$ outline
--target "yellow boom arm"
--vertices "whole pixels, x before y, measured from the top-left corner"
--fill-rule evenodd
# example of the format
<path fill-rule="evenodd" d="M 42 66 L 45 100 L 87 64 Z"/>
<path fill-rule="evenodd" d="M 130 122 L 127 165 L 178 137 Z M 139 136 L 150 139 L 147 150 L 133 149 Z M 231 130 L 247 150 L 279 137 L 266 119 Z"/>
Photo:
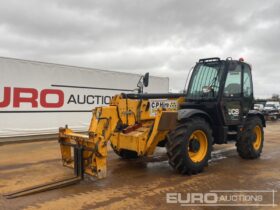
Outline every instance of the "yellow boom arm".
<path fill-rule="evenodd" d="M 63 165 L 74 168 L 75 163 L 75 159 L 72 154 L 71 147 L 79 147 L 83 149 L 83 172 L 93 176 L 100 178 L 106 177 L 107 144 L 110 140 L 113 149 L 118 155 L 125 151 L 129 151 L 133 152 L 138 156 L 152 155 L 159 142 L 164 141 L 167 133 L 169 132 L 176 123 L 177 115 L 177 104 L 184 99 L 180 98 L 170 101 L 176 105 L 165 108 L 160 108 L 153 114 L 151 113 L 149 100 L 133 99 L 129 99 L 125 98 L 121 95 L 116 95 L 112 100 L 109 106 L 99 107 L 95 108 L 92 115 L 92 119 L 90 125 L 87 135 L 75 133 L 71 130 L 67 128 L 60 128 L 59 133 L 59 141 L 61 146 L 61 150 Z"/>

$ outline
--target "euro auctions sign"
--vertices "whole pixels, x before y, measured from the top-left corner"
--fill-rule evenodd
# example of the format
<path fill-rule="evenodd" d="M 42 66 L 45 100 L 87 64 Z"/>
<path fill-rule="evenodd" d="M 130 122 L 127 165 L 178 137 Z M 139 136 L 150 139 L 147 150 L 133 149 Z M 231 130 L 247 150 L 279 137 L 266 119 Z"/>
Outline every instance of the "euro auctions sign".
<path fill-rule="evenodd" d="M 62 90 L 54 89 L 44 89 L 40 91 L 34 88 L 20 88 L 4 87 L 3 90 L 3 99 L 0 103 L 0 108 L 5 108 L 10 106 L 14 108 L 20 108 L 22 104 L 24 104 L 28 103 L 33 108 L 37 108 L 40 106 L 46 108 L 59 108 L 63 106 L 64 104 L 64 93 Z M 49 97 L 56 97 L 57 99 L 53 101 L 51 101 L 47 99 Z M 28 96 L 23 96 L 26 95 Z"/>
<path fill-rule="evenodd" d="M 7 58 L 0 58 L 0 137 L 20 136 L 56 133 L 58 128 L 67 124 L 76 131 L 86 131 L 91 118 L 91 112 L 94 107 L 106 105 L 110 103 L 111 97 L 122 92 L 130 92 L 134 90 L 140 77 L 140 74 L 123 73 L 119 72 L 98 70 L 94 69 L 54 64 Z M 150 82 L 149 87 L 145 89 L 146 92 L 157 93 L 168 92 L 169 86 L 168 78 L 158 77 L 150 77 Z"/>
<path fill-rule="evenodd" d="M 91 104 L 100 105 L 109 104 L 112 96 L 94 95 L 89 95 L 71 94 L 65 99 L 65 94 L 63 90 L 59 89 L 46 89 L 38 90 L 34 88 L 22 88 L 14 87 L 16 88 L 8 87 L 3 87 L 3 98 L 0 102 L 0 108 L 5 108 L 9 107 L 16 108 L 25 107 L 23 106 L 28 105 L 32 108 L 62 108 L 66 104 Z M 75 87 L 78 88 L 80 87 Z"/>

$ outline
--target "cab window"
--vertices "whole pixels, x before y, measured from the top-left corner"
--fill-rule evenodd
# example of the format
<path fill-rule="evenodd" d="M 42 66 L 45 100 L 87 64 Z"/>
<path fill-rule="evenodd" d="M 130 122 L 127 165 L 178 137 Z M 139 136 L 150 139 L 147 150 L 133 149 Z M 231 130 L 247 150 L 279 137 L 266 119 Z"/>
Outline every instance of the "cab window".
<path fill-rule="evenodd" d="M 241 75 L 242 69 L 240 64 L 239 63 L 236 67 L 228 72 L 225 85 L 224 92 L 224 96 L 227 97 L 240 97 L 241 95 Z"/>
<path fill-rule="evenodd" d="M 253 91 L 251 77 L 252 79 L 251 74 L 250 67 L 248 65 L 244 65 L 244 69 L 243 84 L 243 93 L 244 97 L 251 97 L 253 95 Z"/>

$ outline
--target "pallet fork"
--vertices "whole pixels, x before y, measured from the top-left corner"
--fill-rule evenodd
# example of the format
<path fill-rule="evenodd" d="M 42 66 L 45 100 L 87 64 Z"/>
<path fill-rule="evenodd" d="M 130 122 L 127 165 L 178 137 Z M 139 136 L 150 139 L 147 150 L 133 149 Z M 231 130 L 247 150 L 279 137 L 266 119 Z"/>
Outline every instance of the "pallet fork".
<path fill-rule="evenodd" d="M 30 187 L 26 188 L 16 191 L 2 195 L 8 199 L 11 199 L 19 197 L 33 194 L 47 191 L 64 187 L 79 183 L 80 181 L 84 179 L 83 158 L 83 147 L 80 145 L 72 145 L 73 148 L 74 146 L 74 177 L 68 178 L 47 183 Z"/>

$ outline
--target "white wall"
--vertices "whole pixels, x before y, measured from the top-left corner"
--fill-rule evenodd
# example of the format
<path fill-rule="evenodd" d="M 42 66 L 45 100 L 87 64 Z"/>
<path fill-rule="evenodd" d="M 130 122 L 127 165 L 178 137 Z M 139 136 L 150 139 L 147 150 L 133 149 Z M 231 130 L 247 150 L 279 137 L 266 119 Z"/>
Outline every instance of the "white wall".
<path fill-rule="evenodd" d="M 134 90 L 141 75 L 124 73 L 61 65 L 53 64 L 0 57 L 0 137 L 23 136 L 41 134 L 49 134 L 57 132 L 58 128 L 67 124 L 75 130 L 87 130 L 91 115 L 90 111 L 96 106 L 104 105 L 104 100 L 108 102 L 109 97 L 122 92 L 130 92 L 125 90 Z M 167 93 L 169 89 L 169 78 L 155 77 L 151 76 L 149 86 L 143 91 L 151 93 Z M 79 94 L 80 102 L 83 102 L 85 97 L 89 99 L 88 103 L 81 104 L 75 103 Z M 50 102 L 60 106 L 51 108 L 45 107 L 51 105 Z M 10 95 L 4 93 L 4 86 L 7 90 Z M 43 93 L 47 93 L 47 97 L 41 97 Z M 55 89 L 56 93 L 48 92 Z M 64 96 L 63 100 L 57 95 Z M 17 97 L 16 92 L 20 92 Z M 73 87 L 64 87 L 66 86 L 75 86 Z M 97 88 L 105 88 L 103 89 L 95 89 Z M 44 98 L 46 99 L 45 104 L 44 103 Z M 26 97 L 27 102 L 24 101 Z"/>

